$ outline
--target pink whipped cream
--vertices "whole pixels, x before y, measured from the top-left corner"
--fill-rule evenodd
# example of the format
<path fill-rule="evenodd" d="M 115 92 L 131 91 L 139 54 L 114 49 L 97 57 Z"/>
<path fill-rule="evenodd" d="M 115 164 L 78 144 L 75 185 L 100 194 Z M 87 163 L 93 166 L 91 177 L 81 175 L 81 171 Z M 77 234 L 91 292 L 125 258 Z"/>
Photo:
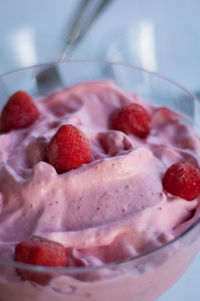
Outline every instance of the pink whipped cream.
<path fill-rule="evenodd" d="M 163 190 L 162 179 L 167 168 L 175 162 L 186 161 L 199 167 L 200 143 L 199 138 L 190 126 L 180 121 L 180 116 L 175 112 L 165 107 L 155 107 L 141 100 L 139 96 L 120 90 L 114 83 L 107 81 L 98 81 L 78 84 L 72 87 L 56 91 L 44 97 L 37 99 L 36 103 L 41 113 L 39 119 L 26 129 L 13 131 L 0 135 L 0 241 L 0 257 L 13 259 L 14 248 L 17 243 L 33 235 L 37 235 L 60 242 L 68 249 L 71 255 L 71 266 L 77 258 L 83 266 L 100 265 L 131 258 L 149 251 L 169 241 L 182 232 L 196 220 L 199 211 L 198 200 L 189 201 L 170 195 Z M 93 161 L 88 164 L 62 174 L 58 174 L 53 166 L 46 162 L 46 146 L 59 127 L 64 124 L 71 124 L 79 128 L 91 141 Z M 133 102 L 140 103 L 148 110 L 152 117 L 152 128 L 150 133 L 144 140 L 110 128 L 110 121 L 112 114 L 118 109 Z M 13 272 L 11 279 L 21 281 L 19 276 Z M 82 297 L 71 300 L 86 300 Z M 101 274 L 99 278 L 109 277 Z M 98 298 L 90 300 L 103 300 Z"/>

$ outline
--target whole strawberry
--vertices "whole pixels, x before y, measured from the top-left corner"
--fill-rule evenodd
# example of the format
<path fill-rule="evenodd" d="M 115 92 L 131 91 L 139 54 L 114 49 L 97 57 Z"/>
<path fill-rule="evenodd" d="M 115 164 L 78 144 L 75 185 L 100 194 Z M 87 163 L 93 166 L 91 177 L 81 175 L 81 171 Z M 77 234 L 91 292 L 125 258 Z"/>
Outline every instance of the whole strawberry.
<path fill-rule="evenodd" d="M 27 127 L 33 123 L 34 121 L 38 119 L 39 115 L 39 111 L 29 94 L 23 91 L 18 91 L 9 98 L 2 111 L 0 120 L 1 124 L 1 130 L 4 132 L 11 131 L 9 130 L 19 129 Z"/>
<path fill-rule="evenodd" d="M 73 169 L 77 168 L 83 164 L 91 162 L 91 148 L 90 143 L 88 139 L 84 134 L 84 133 L 74 126 L 70 124 L 68 124 L 60 127 L 56 133 L 52 138 L 48 145 L 47 152 L 47 159 L 50 164 L 54 166 L 59 173 L 65 172 Z"/>
<path fill-rule="evenodd" d="M 112 128 L 123 132 L 127 134 L 132 134 L 141 138 L 145 138 L 150 132 L 151 128 L 151 117 L 147 110 L 142 106 L 138 104 L 134 103 L 131 103 L 130 105 L 123 107 L 116 112 L 113 117 L 111 122 L 111 126 Z"/>
<path fill-rule="evenodd" d="M 18 244 L 15 249 L 15 260 L 18 262 L 34 265 L 40 266 L 59 267 L 63 267 L 67 265 L 67 254 L 66 250 L 62 244 L 39 237 L 34 236 L 28 240 L 23 241 Z M 29 280 L 37 283 L 43 285 L 47 284 L 52 277 L 52 275 L 45 273 L 28 270 L 18 269 L 18 273 L 21 275 L 24 280 Z"/>
<path fill-rule="evenodd" d="M 169 167 L 165 173 L 163 180 L 163 186 L 165 190 L 172 194 L 176 196 L 178 196 L 189 201 L 194 199 L 198 197 L 200 193 L 200 170 L 191 164 L 186 162 L 181 162 L 173 164 Z"/>

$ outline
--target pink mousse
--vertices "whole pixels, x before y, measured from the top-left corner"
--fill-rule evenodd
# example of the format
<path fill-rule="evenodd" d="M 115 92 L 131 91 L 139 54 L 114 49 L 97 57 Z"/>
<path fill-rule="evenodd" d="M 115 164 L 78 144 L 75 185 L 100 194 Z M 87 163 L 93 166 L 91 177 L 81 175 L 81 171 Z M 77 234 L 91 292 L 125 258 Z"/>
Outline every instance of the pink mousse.
<path fill-rule="evenodd" d="M 80 83 L 72 87 L 56 91 L 44 97 L 37 99 L 36 103 L 41 113 L 39 119 L 28 128 L 14 131 L 0 135 L 0 240 L 1 246 L 0 255 L 12 259 L 15 244 L 33 235 L 39 235 L 62 243 L 71 253 L 72 259 L 77 259 L 85 266 L 96 265 L 130 258 L 153 249 L 172 239 L 186 229 L 197 217 L 198 200 L 189 201 L 170 195 L 163 190 L 162 179 L 167 168 L 175 162 L 186 161 L 199 167 L 199 158 L 200 142 L 198 137 L 190 126 L 179 122 L 180 116 L 173 111 L 165 107 L 156 108 L 140 99 L 137 95 L 123 92 L 111 82 L 107 81 Z M 59 175 L 53 166 L 46 162 L 46 147 L 51 138 L 62 124 L 72 124 L 84 132 L 91 142 L 93 161 L 78 168 Z M 144 140 L 110 128 L 111 115 L 119 108 L 133 102 L 140 103 L 148 110 L 152 117 L 152 131 Z M 7 254 L 4 249 L 11 250 Z"/>

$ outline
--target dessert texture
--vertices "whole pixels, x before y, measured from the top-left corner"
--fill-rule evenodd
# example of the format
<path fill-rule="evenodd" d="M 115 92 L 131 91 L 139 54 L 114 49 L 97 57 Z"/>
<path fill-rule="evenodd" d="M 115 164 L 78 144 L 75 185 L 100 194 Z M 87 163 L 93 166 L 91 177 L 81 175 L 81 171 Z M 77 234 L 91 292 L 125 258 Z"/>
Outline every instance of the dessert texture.
<path fill-rule="evenodd" d="M 81 83 L 63 90 L 59 90 L 34 100 L 38 111 L 36 120 L 27 127 L 0 133 L 0 257 L 11 260 L 15 259 L 15 249 L 18 244 L 35 236 L 62 244 L 67 252 L 66 267 L 88 267 L 119 262 L 147 253 L 177 237 L 199 217 L 198 193 L 188 199 L 170 193 L 163 186 L 163 178 L 169 167 L 180 162 L 187 162 L 195 168 L 199 168 L 200 143 L 199 138 L 191 126 L 181 121 L 182 116 L 166 107 L 155 107 L 141 99 L 138 95 L 123 91 L 110 81 Z M 11 294 L 19 290 L 20 300 L 32 300 L 29 293 L 39 300 L 45 300 L 53 296 L 54 300 L 113 300 L 112 296 L 102 295 L 105 290 L 117 285 L 113 279 L 113 275 L 120 278 L 119 285 L 124 287 L 125 300 L 152 300 L 157 295 L 153 292 L 142 296 L 142 287 L 148 287 L 149 280 L 145 280 L 145 269 L 152 271 L 155 264 L 159 270 L 162 260 L 156 262 L 155 258 L 143 267 L 132 267 L 134 274 L 123 276 L 112 268 L 83 274 L 51 277 L 50 284 L 41 287 L 23 278 L 17 269 L 10 267 L 7 271 L 5 266 L 1 266 L 0 295 L 1 301 L 14 300 Z M 90 144 L 83 152 L 87 159 L 77 166 L 63 170 L 64 161 L 59 162 L 59 157 L 63 152 L 56 149 L 57 155 L 53 155 L 56 147 L 58 131 L 63 125 L 69 125 L 78 130 L 78 134 Z M 142 124 L 137 125 L 133 133 L 127 129 L 126 117 L 119 114 L 120 110 L 127 111 L 130 116 L 130 107 L 135 107 L 143 117 Z M 132 286 L 133 277 L 137 287 L 135 298 L 129 287 L 126 291 L 127 286 Z M 9 288 L 8 280 L 17 284 L 13 292 Z M 40 295 L 41 289 L 45 289 L 46 295 Z M 117 298 L 113 290 L 113 298 Z M 79 149 L 76 144 L 75 152 Z M 52 143 L 53 136 L 56 143 Z"/>

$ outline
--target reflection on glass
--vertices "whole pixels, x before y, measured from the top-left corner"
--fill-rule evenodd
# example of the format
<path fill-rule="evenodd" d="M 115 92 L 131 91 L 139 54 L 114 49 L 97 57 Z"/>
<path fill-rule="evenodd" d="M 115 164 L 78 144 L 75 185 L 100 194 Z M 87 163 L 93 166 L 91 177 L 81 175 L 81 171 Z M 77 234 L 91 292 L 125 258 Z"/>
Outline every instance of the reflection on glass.
<path fill-rule="evenodd" d="M 155 34 L 154 27 L 153 23 L 148 21 L 144 21 L 143 23 L 142 21 L 139 27 L 139 35 L 138 39 L 141 58 L 141 63 L 142 67 L 148 70 L 157 71 L 156 55 L 155 50 Z"/>
<path fill-rule="evenodd" d="M 22 66 L 32 65 L 37 63 L 37 58 L 35 48 L 35 33 L 33 29 L 29 27 L 21 27 L 16 30 L 13 34 L 11 38 L 12 49 L 14 49 L 17 61 L 21 63 L 19 64 Z"/>

